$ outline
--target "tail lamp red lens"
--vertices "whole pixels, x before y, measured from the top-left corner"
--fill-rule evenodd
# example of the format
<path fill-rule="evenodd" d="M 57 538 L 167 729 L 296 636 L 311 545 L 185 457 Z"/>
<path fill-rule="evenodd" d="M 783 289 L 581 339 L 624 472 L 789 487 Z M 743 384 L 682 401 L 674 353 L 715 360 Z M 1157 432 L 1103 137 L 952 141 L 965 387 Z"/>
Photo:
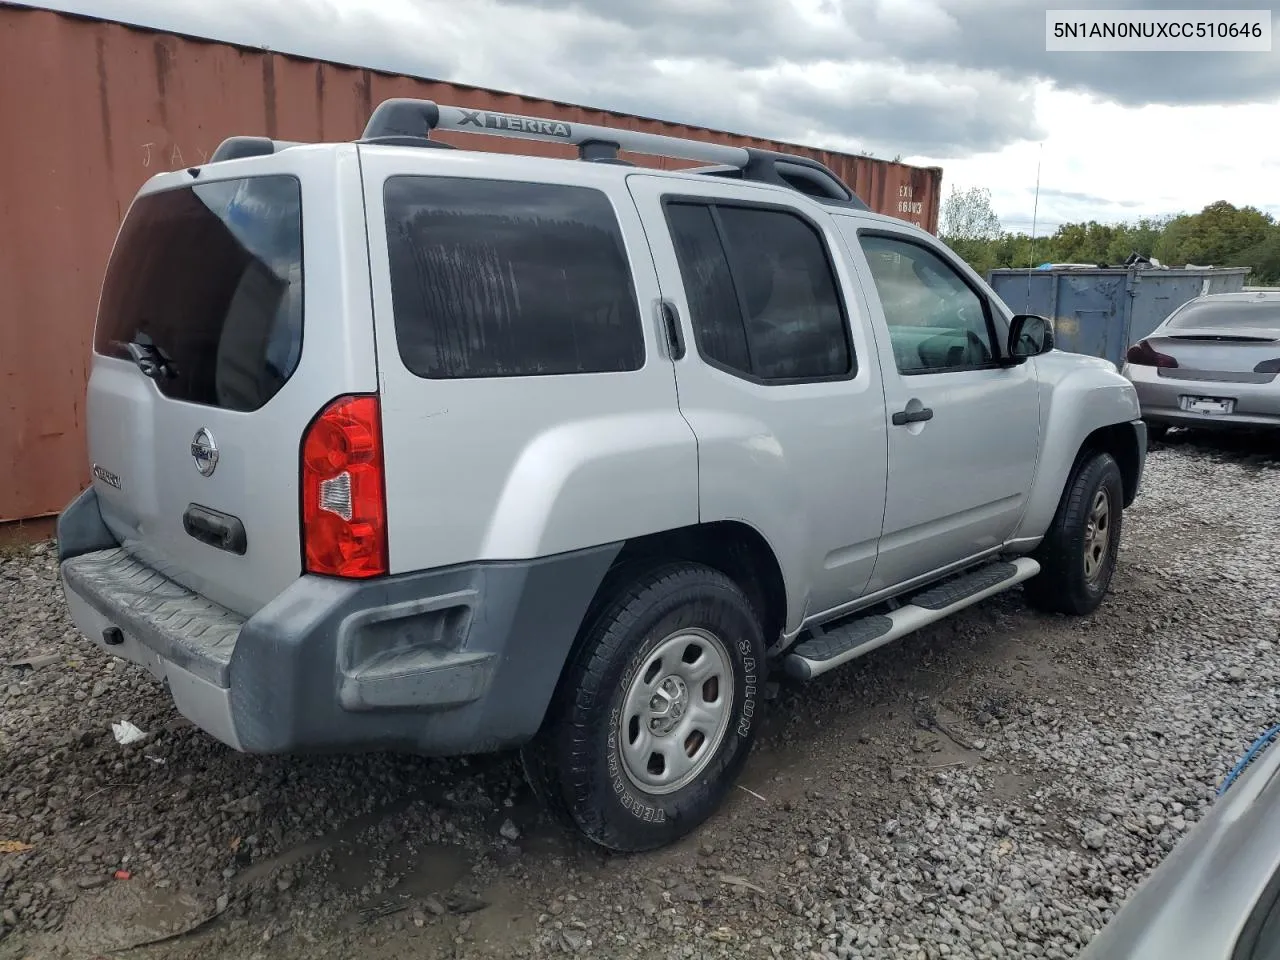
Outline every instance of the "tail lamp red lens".
<path fill-rule="evenodd" d="M 302 528 L 306 572 L 346 578 L 370 578 L 388 573 L 388 560 L 385 486 L 379 400 L 376 394 L 340 397 L 324 409 L 311 424 L 303 441 L 301 462 Z"/>
<path fill-rule="evenodd" d="M 1178 364 L 1175 358 L 1158 352 L 1145 340 L 1141 340 L 1136 344 L 1130 347 L 1126 354 L 1126 361 L 1131 364 L 1143 366 L 1150 366 L 1166 368 L 1177 368 Z"/>

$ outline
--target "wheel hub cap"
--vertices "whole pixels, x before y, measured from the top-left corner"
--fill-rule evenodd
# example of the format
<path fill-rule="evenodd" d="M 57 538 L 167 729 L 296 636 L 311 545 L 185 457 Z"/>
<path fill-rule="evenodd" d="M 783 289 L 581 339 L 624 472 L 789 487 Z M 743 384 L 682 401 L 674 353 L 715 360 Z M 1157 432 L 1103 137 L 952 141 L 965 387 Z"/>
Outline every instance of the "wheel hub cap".
<path fill-rule="evenodd" d="M 1111 513 L 1110 500 L 1106 490 L 1099 490 L 1095 495 L 1086 523 L 1084 534 L 1084 571 L 1087 579 L 1092 581 L 1096 580 L 1105 567 L 1110 548 Z"/>
<path fill-rule="evenodd" d="M 728 729 L 733 701 L 733 671 L 726 645 L 718 637 L 703 629 L 685 628 L 670 635 L 648 650 L 641 658 L 624 693 L 618 721 L 617 740 L 622 767 L 633 784 L 649 794 L 668 794 L 683 788 L 702 774 L 714 757 Z"/>
<path fill-rule="evenodd" d="M 689 694 L 687 685 L 679 676 L 672 674 L 664 678 L 659 684 L 654 696 L 650 702 L 650 729 L 661 735 L 669 734 L 686 712 L 688 707 Z"/>

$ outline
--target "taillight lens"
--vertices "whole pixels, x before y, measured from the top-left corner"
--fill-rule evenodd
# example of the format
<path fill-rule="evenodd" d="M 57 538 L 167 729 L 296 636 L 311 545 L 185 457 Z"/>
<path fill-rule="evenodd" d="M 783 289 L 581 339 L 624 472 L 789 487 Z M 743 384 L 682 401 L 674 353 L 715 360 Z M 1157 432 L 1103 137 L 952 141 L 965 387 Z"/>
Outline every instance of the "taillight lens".
<path fill-rule="evenodd" d="M 1126 361 L 1131 364 L 1145 366 L 1150 366 L 1168 368 L 1177 368 L 1178 364 L 1175 358 L 1155 351 L 1146 340 L 1141 340 L 1136 344 L 1130 347 L 1126 354 Z"/>
<path fill-rule="evenodd" d="M 1254 369 L 1254 373 L 1269 373 L 1271 374 L 1280 373 L 1280 358 L 1275 358 L 1269 360 L 1263 361 L 1257 364 Z"/>
<path fill-rule="evenodd" d="M 340 397 L 323 410 L 311 424 L 303 441 L 301 460 L 302 519 L 305 568 L 308 573 L 349 578 L 368 578 L 388 573 L 385 490 L 379 402 L 376 395 Z"/>

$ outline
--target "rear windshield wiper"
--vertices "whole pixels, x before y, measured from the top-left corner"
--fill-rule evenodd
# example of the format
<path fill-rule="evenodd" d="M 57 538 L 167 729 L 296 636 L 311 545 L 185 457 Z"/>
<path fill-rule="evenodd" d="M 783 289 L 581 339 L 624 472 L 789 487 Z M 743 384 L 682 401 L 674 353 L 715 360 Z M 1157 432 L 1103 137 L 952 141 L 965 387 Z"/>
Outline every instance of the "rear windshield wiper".
<path fill-rule="evenodd" d="M 139 333 L 132 341 L 118 343 L 145 375 L 155 380 L 175 378 L 178 374 L 178 369 L 170 357 L 146 333 Z"/>

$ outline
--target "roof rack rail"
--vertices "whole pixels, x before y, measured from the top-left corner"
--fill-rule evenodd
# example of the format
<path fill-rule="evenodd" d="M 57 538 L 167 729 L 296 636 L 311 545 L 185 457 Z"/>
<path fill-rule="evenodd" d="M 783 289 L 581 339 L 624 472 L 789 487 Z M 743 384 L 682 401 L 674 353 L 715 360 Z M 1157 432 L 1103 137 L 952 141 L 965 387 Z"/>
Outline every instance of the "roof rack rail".
<path fill-rule="evenodd" d="M 362 142 L 415 142 L 420 145 L 444 145 L 429 138 L 434 129 L 566 144 L 579 148 L 579 158 L 589 162 L 628 164 L 617 157 L 619 151 L 703 162 L 714 166 L 697 171 L 789 187 L 824 202 L 867 209 L 867 205 L 829 168 L 810 157 L 616 128 L 443 105 L 427 100 L 395 98 L 382 102 L 372 113 L 362 137 Z"/>

